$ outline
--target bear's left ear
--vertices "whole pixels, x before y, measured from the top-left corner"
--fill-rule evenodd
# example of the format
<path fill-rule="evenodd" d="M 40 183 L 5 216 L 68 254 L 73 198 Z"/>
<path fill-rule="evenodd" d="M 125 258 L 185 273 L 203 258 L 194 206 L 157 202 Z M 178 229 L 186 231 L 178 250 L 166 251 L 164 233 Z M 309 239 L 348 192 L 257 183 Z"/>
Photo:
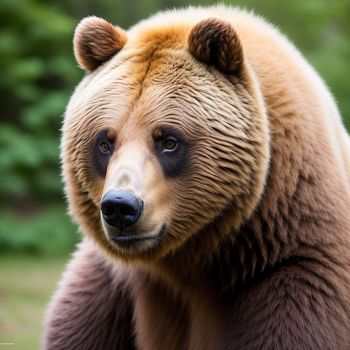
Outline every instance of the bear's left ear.
<path fill-rule="evenodd" d="M 191 31 L 188 40 L 188 47 L 190 52 L 195 58 L 204 63 L 215 66 L 220 71 L 225 74 L 234 74 L 238 72 L 242 66 L 244 58 L 243 57 L 243 51 L 241 43 L 236 32 L 229 23 L 223 21 L 215 18 L 209 18 L 202 21 L 195 25 Z"/>
<path fill-rule="evenodd" d="M 86 71 L 90 72 L 109 59 L 115 54 L 122 49 L 127 41 L 127 34 L 120 28 L 115 26 L 101 18 L 92 16 L 84 18 L 78 25 L 75 31 L 73 43 L 74 45 L 74 52 L 76 60 L 80 67 Z"/>

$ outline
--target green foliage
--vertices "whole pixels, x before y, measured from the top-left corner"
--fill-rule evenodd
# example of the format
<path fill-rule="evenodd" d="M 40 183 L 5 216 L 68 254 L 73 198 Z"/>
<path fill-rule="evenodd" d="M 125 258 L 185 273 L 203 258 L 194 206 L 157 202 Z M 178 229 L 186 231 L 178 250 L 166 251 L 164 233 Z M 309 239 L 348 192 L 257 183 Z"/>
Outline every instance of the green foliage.
<path fill-rule="evenodd" d="M 48 209 L 41 210 L 37 214 L 26 217 L 20 217 L 11 211 L 3 210 L 0 214 L 3 218 L 0 228 L 0 254 L 5 253 L 10 251 L 22 253 L 43 254 L 60 254 L 69 251 L 78 240 L 78 235 L 75 228 L 66 215 L 64 205 L 59 205 L 51 204 Z"/>
<path fill-rule="evenodd" d="M 62 188 L 59 166 L 59 132 L 62 115 L 72 89 L 81 75 L 73 59 L 71 44 L 75 21 L 69 16 L 58 10 L 48 6 L 43 1 L 25 0 L 2 0 L 0 7 L 0 67 L 2 74 L 0 81 L 0 95 L 3 106 L 1 116 L 0 139 L 0 191 L 1 195 L 0 212 L 1 221 L 0 230 L 0 250 L 43 252 L 56 252 L 69 249 L 77 239 L 73 227 L 64 211 Z"/>
<path fill-rule="evenodd" d="M 1 102 L 0 131 L 0 252 L 8 251 L 54 253 L 70 249 L 77 240 L 76 230 L 65 213 L 59 164 L 59 131 L 65 106 L 74 87 L 83 74 L 77 67 L 72 52 L 72 37 L 75 26 L 82 17 L 89 15 L 98 15 L 125 28 L 161 9 L 188 5 L 187 0 L 131 0 L 127 2 L 120 0 L 106 0 L 99 2 L 92 0 L 73 1 L 67 0 L 0 0 L 0 98 Z M 346 0 L 296 0 L 291 2 L 248 0 L 227 1 L 225 3 L 249 8 L 265 17 L 282 30 L 300 49 L 321 74 L 337 99 L 345 123 L 350 128 L 350 101 L 348 97 L 350 69 L 350 25 L 350 2 Z M 217 2 L 212 0 L 192 0 L 192 5 L 207 5 Z"/>

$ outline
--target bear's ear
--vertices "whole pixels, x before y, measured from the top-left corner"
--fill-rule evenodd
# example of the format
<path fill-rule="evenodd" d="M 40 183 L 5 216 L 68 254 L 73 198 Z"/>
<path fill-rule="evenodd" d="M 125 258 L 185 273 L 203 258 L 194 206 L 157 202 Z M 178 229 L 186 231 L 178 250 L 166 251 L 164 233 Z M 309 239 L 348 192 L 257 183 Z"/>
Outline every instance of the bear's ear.
<path fill-rule="evenodd" d="M 236 32 L 229 23 L 223 21 L 215 18 L 209 18 L 202 21 L 195 25 L 191 31 L 188 40 L 188 47 L 190 52 L 195 58 L 204 63 L 215 66 L 220 72 L 227 74 L 235 74 L 239 71 L 243 63 L 243 51 L 241 43 Z"/>
<path fill-rule="evenodd" d="M 123 30 L 98 17 L 85 17 L 78 25 L 75 30 L 73 43 L 74 45 L 74 52 L 76 60 L 80 67 L 86 71 L 92 71 L 106 61 L 123 48 L 123 47 L 127 41 L 127 35 Z"/>

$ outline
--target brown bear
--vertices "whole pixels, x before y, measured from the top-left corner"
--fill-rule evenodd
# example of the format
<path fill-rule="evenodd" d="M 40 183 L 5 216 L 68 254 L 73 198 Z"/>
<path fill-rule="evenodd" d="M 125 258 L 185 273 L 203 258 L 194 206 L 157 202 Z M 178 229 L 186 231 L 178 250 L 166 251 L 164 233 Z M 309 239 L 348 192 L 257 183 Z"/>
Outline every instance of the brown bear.
<path fill-rule="evenodd" d="M 190 8 L 160 13 L 134 26 L 127 33 L 100 18 L 88 17 L 78 25 L 74 38 L 74 50 L 77 62 L 88 73 L 75 91 L 66 110 L 62 141 L 63 173 L 71 214 L 85 236 L 66 271 L 48 311 L 44 344 L 45 349 L 189 349 L 193 350 L 218 349 L 326 349 L 341 350 L 350 349 L 350 143 L 333 99 L 321 79 L 288 40 L 264 20 L 242 10 L 220 6 L 205 8 Z"/>

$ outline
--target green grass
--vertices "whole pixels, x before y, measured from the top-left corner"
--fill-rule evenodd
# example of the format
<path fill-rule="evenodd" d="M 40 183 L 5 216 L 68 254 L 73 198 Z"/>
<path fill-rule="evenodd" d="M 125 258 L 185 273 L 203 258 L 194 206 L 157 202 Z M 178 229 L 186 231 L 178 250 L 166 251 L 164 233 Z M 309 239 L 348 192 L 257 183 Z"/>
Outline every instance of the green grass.
<path fill-rule="evenodd" d="M 53 293 L 66 263 L 69 259 L 68 256 L 52 258 L 48 257 L 22 256 L 8 256 L 4 257 L 0 257 L 0 343 L 14 343 L 14 345 L 0 345 L 0 350 L 13 350 L 11 349 L 35 350 L 40 349 L 43 329 L 43 319 L 46 308 L 51 296 Z"/>

